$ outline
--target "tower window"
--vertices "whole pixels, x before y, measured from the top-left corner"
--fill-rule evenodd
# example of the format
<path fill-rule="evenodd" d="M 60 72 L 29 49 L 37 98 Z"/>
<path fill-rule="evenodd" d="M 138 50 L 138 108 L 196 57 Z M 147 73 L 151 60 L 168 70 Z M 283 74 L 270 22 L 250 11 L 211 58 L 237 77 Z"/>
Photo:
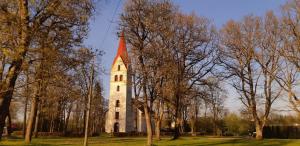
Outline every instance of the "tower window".
<path fill-rule="evenodd" d="M 117 81 L 118 81 L 118 75 L 115 75 L 114 80 Z"/>
<path fill-rule="evenodd" d="M 116 100 L 116 105 L 114 106 L 119 107 L 120 107 L 120 101 L 118 100 Z"/>
<path fill-rule="evenodd" d="M 122 81 L 123 79 L 123 75 L 120 75 L 119 81 Z"/>
<path fill-rule="evenodd" d="M 115 112 L 115 119 L 119 119 L 119 112 Z"/>
<path fill-rule="evenodd" d="M 120 86 L 118 84 L 117 89 L 117 91 L 120 91 Z"/>
<path fill-rule="evenodd" d="M 120 71 L 121 66 L 119 64 L 118 67 L 118 71 Z"/>

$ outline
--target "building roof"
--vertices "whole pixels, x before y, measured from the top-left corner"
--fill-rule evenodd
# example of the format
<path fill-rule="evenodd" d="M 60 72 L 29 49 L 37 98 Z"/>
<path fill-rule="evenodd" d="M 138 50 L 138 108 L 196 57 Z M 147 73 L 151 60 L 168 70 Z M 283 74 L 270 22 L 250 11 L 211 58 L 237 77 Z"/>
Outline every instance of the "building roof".
<path fill-rule="evenodd" d="M 124 35 L 124 31 L 123 33 L 122 31 L 119 37 L 119 45 L 118 50 L 113 62 L 112 66 L 114 65 L 118 57 L 122 57 L 121 58 L 124 63 L 127 69 L 129 63 L 131 62 L 129 62 L 128 53 L 126 47 L 126 43 Z"/>

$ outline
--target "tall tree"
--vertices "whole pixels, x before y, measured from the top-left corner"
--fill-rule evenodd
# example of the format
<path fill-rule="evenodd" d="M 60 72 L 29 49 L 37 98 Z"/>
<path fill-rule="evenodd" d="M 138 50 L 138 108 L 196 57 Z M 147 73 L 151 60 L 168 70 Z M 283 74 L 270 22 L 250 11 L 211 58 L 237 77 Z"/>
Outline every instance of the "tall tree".
<path fill-rule="evenodd" d="M 272 13 L 268 13 L 264 19 L 253 16 L 247 16 L 240 22 L 229 21 L 224 27 L 221 32 L 221 36 L 222 42 L 220 46 L 220 50 L 223 56 L 220 60 L 226 73 L 231 79 L 233 87 L 235 88 L 240 95 L 240 98 L 243 104 L 251 114 L 256 126 L 256 139 L 262 139 L 263 128 L 268 118 L 273 102 L 280 96 L 281 90 L 277 88 L 278 86 L 274 77 L 278 74 L 278 70 L 279 63 L 278 58 L 278 54 L 276 50 L 280 49 L 279 37 L 277 28 L 279 24 Z"/>
<path fill-rule="evenodd" d="M 91 104 L 93 96 L 94 84 L 95 73 L 93 72 L 95 72 L 94 63 L 95 63 L 94 60 L 93 60 L 90 68 L 88 84 L 88 100 L 87 104 L 86 117 L 85 116 L 86 120 L 85 129 L 84 142 L 84 146 L 87 146 L 88 144 L 88 140 L 89 128 L 90 130 L 89 126 L 90 120 L 89 120 L 90 118 Z"/>
<path fill-rule="evenodd" d="M 173 96 L 170 100 L 174 108 L 175 128 L 173 139 L 177 139 L 180 134 L 179 127 L 183 117 L 182 112 L 185 99 L 186 95 L 196 86 L 207 86 L 208 84 L 207 78 L 212 75 L 211 74 L 214 68 L 218 54 L 216 48 L 216 32 L 214 28 L 206 18 L 199 17 L 193 14 L 187 15 L 177 13 L 174 22 L 172 26 L 174 32 L 170 39 L 170 40 L 174 45 L 171 46 L 172 66 L 172 73 L 173 91 Z"/>

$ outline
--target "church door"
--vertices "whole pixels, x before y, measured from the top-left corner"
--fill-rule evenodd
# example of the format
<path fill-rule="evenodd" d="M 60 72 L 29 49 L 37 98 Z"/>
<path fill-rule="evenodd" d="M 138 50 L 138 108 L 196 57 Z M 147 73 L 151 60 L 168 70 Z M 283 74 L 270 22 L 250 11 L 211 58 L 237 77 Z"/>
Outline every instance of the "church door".
<path fill-rule="evenodd" d="M 119 132 L 119 123 L 117 121 L 114 125 L 114 132 Z"/>

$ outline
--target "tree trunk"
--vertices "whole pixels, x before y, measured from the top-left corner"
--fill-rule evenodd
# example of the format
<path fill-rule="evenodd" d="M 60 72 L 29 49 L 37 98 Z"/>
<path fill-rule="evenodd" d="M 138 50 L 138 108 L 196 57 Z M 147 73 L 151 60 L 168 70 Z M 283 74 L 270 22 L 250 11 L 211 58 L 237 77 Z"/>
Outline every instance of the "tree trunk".
<path fill-rule="evenodd" d="M 8 119 L 7 123 L 8 121 L 7 126 L 7 135 L 10 136 L 12 132 L 12 130 L 11 123 L 12 125 L 11 120 L 11 116 L 9 112 L 7 118 Z"/>
<path fill-rule="evenodd" d="M 50 124 L 49 131 L 50 133 L 54 132 L 54 118 L 53 114 L 50 113 Z"/>
<path fill-rule="evenodd" d="M 99 122 L 97 128 L 99 131 L 99 135 L 101 135 L 102 131 L 102 120 L 103 120 L 100 115 L 98 119 Z M 104 112 L 100 112 L 103 113 L 101 115 L 105 116 Z"/>
<path fill-rule="evenodd" d="M 80 123 L 80 125 L 81 131 L 80 129 L 81 133 L 85 132 L 86 119 L 87 115 L 86 116 L 87 111 L 86 108 L 87 110 L 87 105 L 85 105 L 84 108 L 83 121 L 83 126 L 82 128 Z M 85 100 L 85 103 L 87 103 L 87 100 Z"/>
<path fill-rule="evenodd" d="M 160 133 L 161 124 L 161 120 L 157 120 L 155 126 L 156 126 L 155 129 L 156 138 L 157 140 L 161 140 Z"/>
<path fill-rule="evenodd" d="M 184 120 L 182 116 L 180 119 L 180 133 L 183 133 L 185 129 L 184 128 Z"/>
<path fill-rule="evenodd" d="M 217 134 L 217 129 L 216 116 L 214 111 L 213 122 L 213 132 L 216 137 L 218 133 Z"/>
<path fill-rule="evenodd" d="M 27 49 L 29 45 L 29 41 L 28 28 L 29 28 L 28 24 L 29 20 L 28 13 L 28 0 L 19 0 L 18 7 L 19 7 L 20 25 L 20 44 L 16 53 L 16 58 L 12 60 L 11 66 L 9 67 L 8 72 L 6 76 L 6 79 L 1 82 L 0 85 L 0 139 L 1 141 L 4 125 L 5 127 L 5 120 L 7 115 L 9 111 L 9 108 L 16 80 L 20 72 L 23 61 L 24 56 L 26 55 Z"/>
<path fill-rule="evenodd" d="M 86 119 L 85 122 L 86 122 L 85 125 L 85 132 L 84 135 L 85 133 L 84 140 L 84 146 L 87 146 L 88 145 L 88 141 L 89 127 L 89 120 L 90 112 L 91 98 L 90 96 L 93 96 L 91 95 L 89 95 L 88 105 L 87 108 L 89 108 L 85 111 L 87 111 L 85 119 Z"/>
<path fill-rule="evenodd" d="M 71 111 L 73 106 L 72 107 L 72 103 L 69 107 L 67 114 L 66 121 L 65 119 L 64 131 L 64 135 L 66 135 L 68 128 L 69 120 Z"/>
<path fill-rule="evenodd" d="M 26 76 L 26 82 L 25 101 L 24 109 L 23 122 L 23 138 L 25 138 L 26 129 L 27 115 L 28 102 L 29 98 L 29 74 L 27 69 Z"/>
<path fill-rule="evenodd" d="M 40 115 L 40 111 L 38 108 L 37 113 L 35 120 L 34 134 L 35 138 L 39 137 L 38 136 L 38 131 L 39 119 Z"/>
<path fill-rule="evenodd" d="M 263 126 L 257 123 L 256 126 L 256 139 L 258 140 L 262 140 L 263 138 Z"/>
<path fill-rule="evenodd" d="M 175 113 L 175 126 L 174 131 L 173 140 L 178 139 L 180 135 L 180 116 L 179 118 L 180 114 L 180 106 L 179 108 L 180 104 L 180 97 L 177 92 L 176 96 L 176 100 Z"/>
<path fill-rule="evenodd" d="M 27 117 L 27 113 L 28 99 L 28 95 L 26 92 L 27 95 L 26 94 L 25 104 L 24 111 L 23 126 L 23 138 L 25 138 L 26 128 Z M 26 90 L 28 90 L 28 86 L 27 89 Z M 29 91 L 25 91 L 27 92 Z"/>
<path fill-rule="evenodd" d="M 180 135 L 180 120 L 178 116 L 175 121 L 175 125 L 174 130 L 173 140 L 178 139 Z"/>
<path fill-rule="evenodd" d="M 85 133 L 84 142 L 84 146 L 87 146 L 88 144 L 88 138 L 89 130 L 89 126 L 90 120 L 89 122 L 90 112 L 91 106 L 91 102 L 93 95 L 94 78 L 94 62 L 93 62 L 91 67 L 89 83 L 89 92 L 88 97 L 87 110 L 85 124 Z"/>
<path fill-rule="evenodd" d="M 147 132 L 147 145 L 150 146 L 152 145 L 152 130 L 151 119 L 150 115 L 151 116 L 149 112 L 149 110 L 147 105 L 144 105 L 144 109 L 146 122 Z"/>
<path fill-rule="evenodd" d="M 30 115 L 26 131 L 25 139 L 25 143 L 30 143 L 32 138 L 34 128 L 35 128 L 34 126 L 38 126 L 35 124 L 39 124 L 36 122 L 38 119 L 38 115 L 39 102 L 41 95 L 42 89 L 45 89 L 45 87 L 43 87 L 43 83 L 42 72 L 40 71 L 44 70 L 40 67 L 42 67 L 42 62 L 36 69 L 37 73 L 36 71 L 35 79 L 37 80 L 34 91 L 34 97 L 32 98 L 31 107 Z M 37 131 L 37 127 L 36 127 L 36 131 Z"/>
<path fill-rule="evenodd" d="M 2 92 L 2 95 L 0 90 L 0 139 L 1 141 L 3 131 L 4 129 L 6 118 L 9 112 L 9 108 L 13 91 L 11 90 L 4 92 Z M 12 86 L 12 89 L 13 89 L 14 86 Z"/>
<path fill-rule="evenodd" d="M 155 132 L 157 140 L 161 140 L 160 134 L 161 132 L 160 133 L 162 118 L 163 120 L 164 111 L 164 107 L 163 107 L 164 105 L 162 101 L 160 101 L 157 106 L 159 107 L 158 114 L 157 112 L 155 127 L 156 125 L 155 130 Z"/>
<path fill-rule="evenodd" d="M 26 143 L 30 143 L 31 141 L 33 131 L 33 127 L 35 124 L 37 112 L 38 104 L 38 95 L 36 94 L 37 96 L 33 98 L 32 97 L 32 101 L 30 115 L 26 131 L 25 140 Z M 37 90 L 39 89 L 35 89 Z M 39 91 L 35 91 L 37 92 Z"/>
<path fill-rule="evenodd" d="M 196 136 L 196 129 L 195 124 L 196 122 L 194 118 L 192 118 L 191 121 L 191 134 L 192 136 Z"/>

